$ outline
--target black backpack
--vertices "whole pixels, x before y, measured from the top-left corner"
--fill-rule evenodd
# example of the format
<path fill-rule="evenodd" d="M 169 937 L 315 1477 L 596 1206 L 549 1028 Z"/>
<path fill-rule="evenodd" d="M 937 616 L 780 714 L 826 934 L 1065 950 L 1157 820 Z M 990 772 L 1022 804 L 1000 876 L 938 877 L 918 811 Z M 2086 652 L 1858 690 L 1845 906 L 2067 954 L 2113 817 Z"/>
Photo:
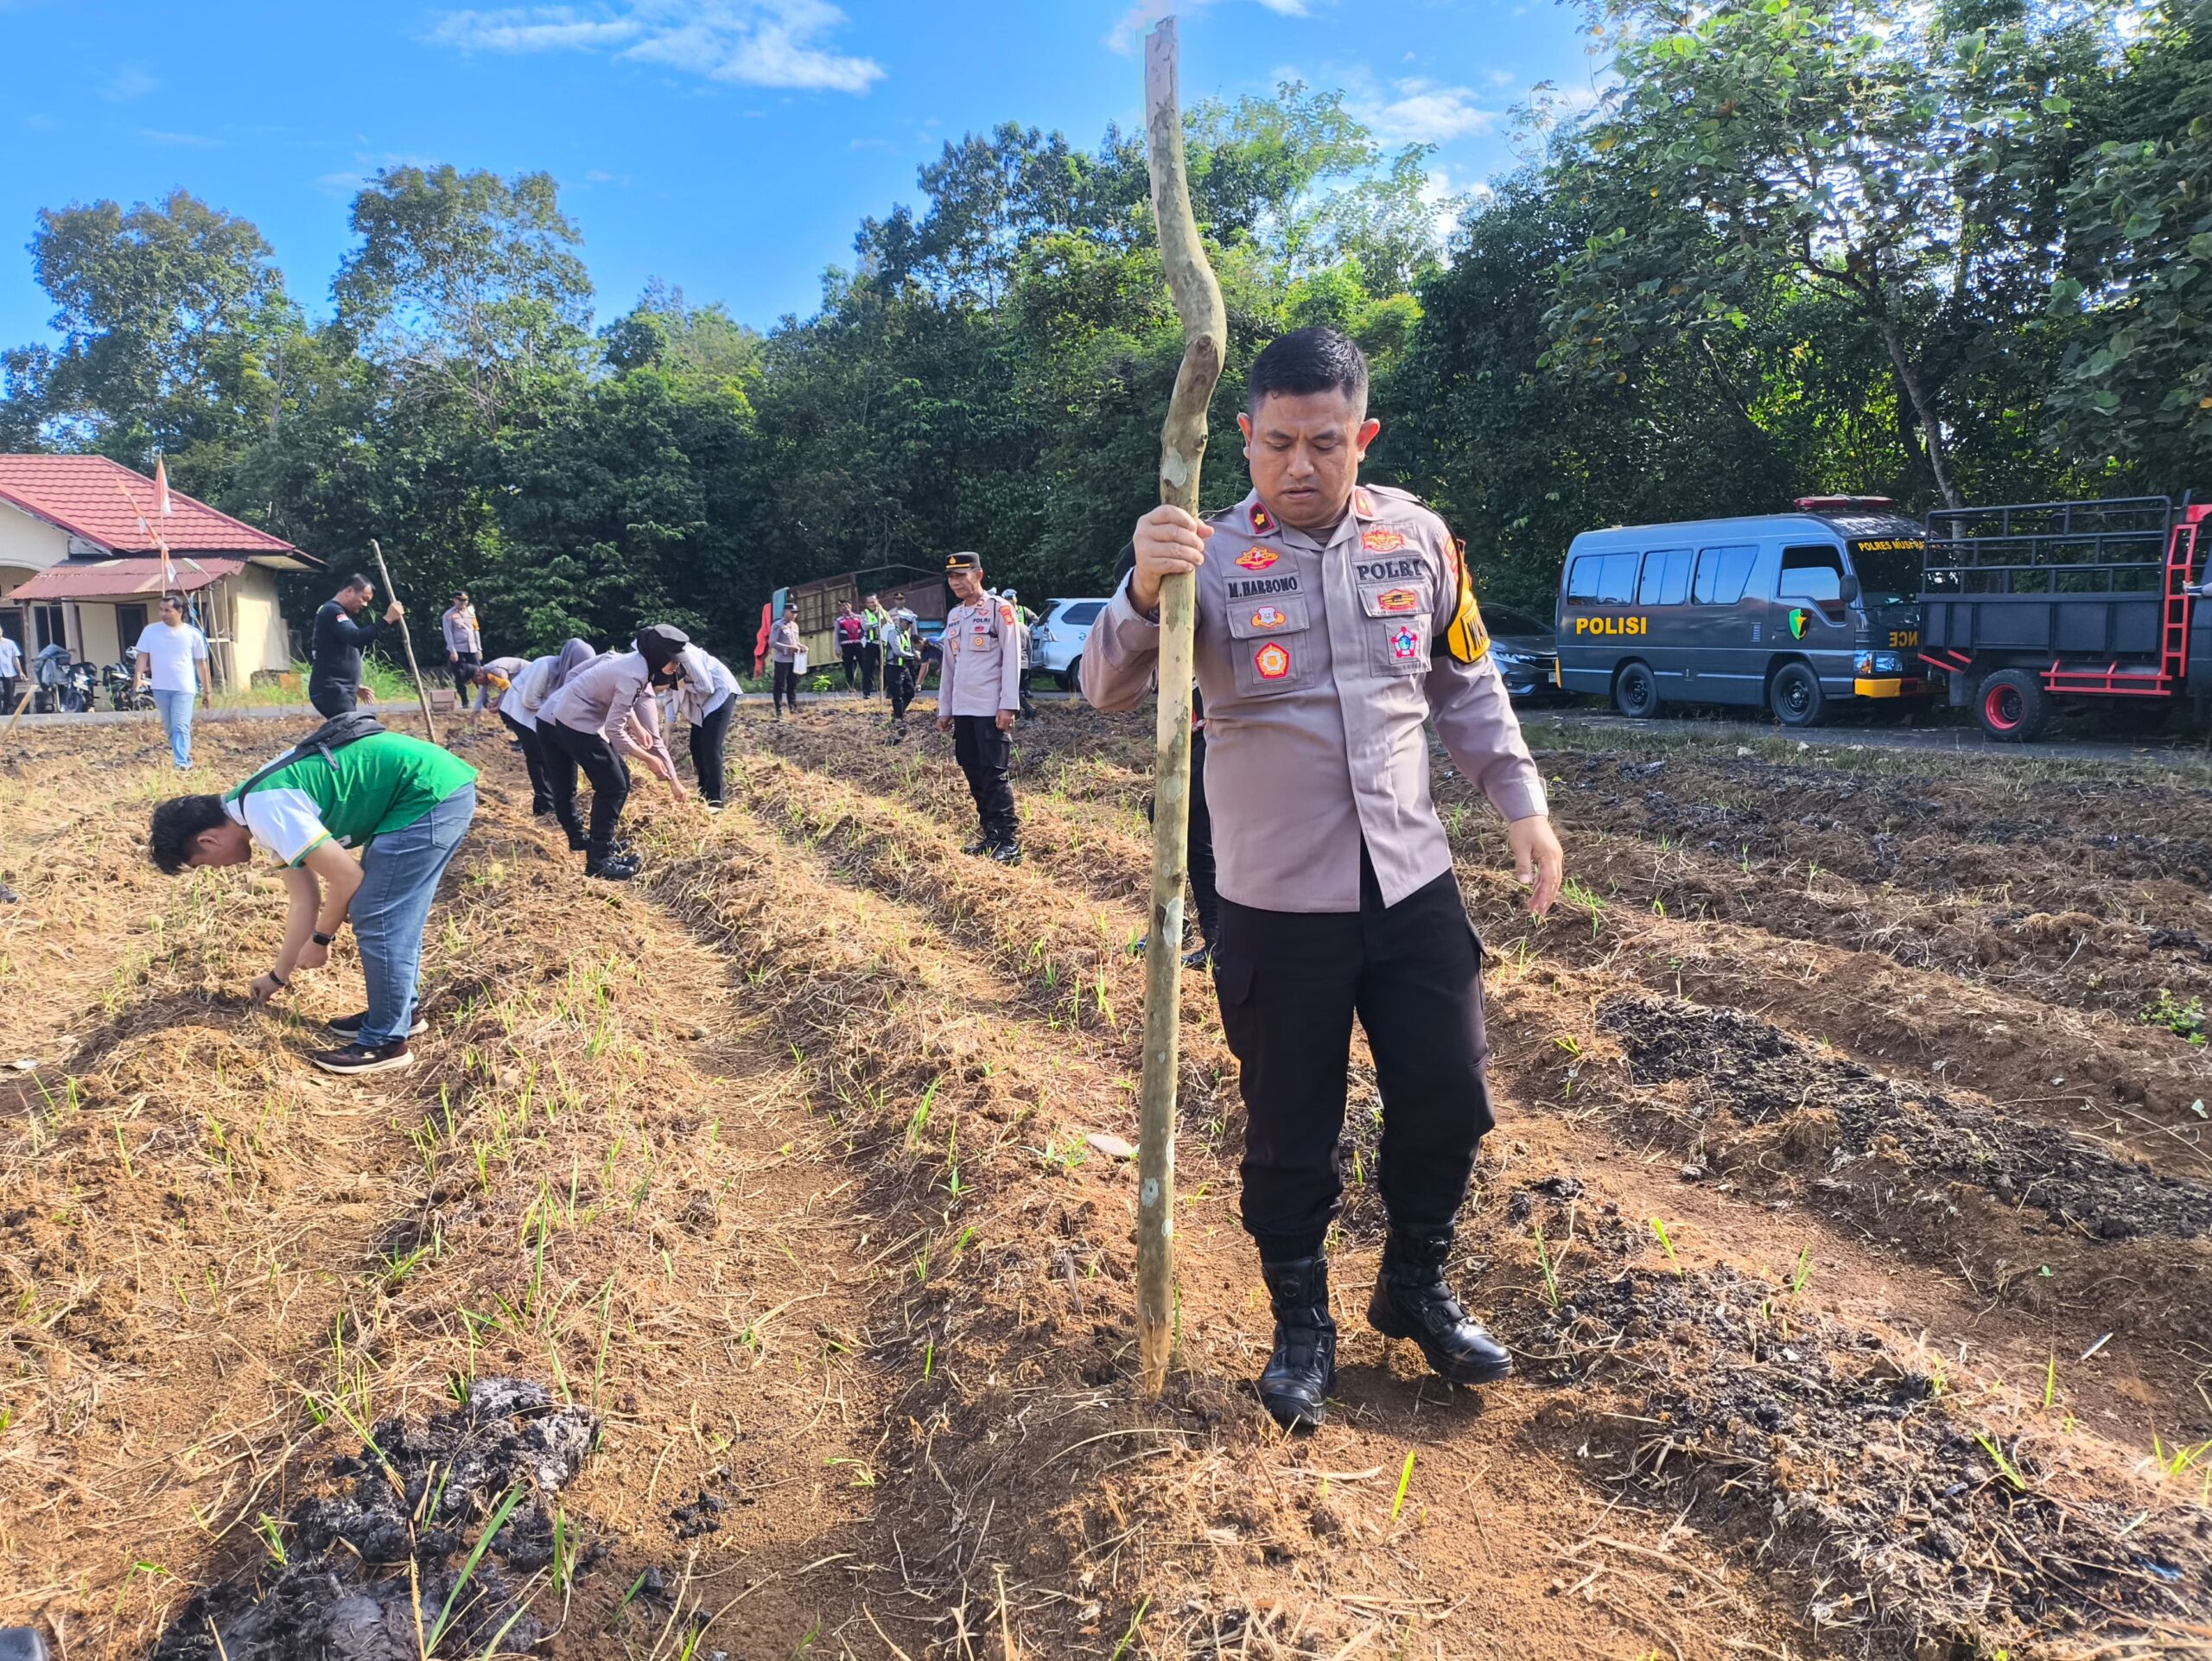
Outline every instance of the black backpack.
<path fill-rule="evenodd" d="M 238 799 L 277 772 L 310 756 L 319 754 L 334 768 L 334 752 L 367 737 L 386 731 L 373 713 L 355 710 L 327 720 L 289 750 L 248 778 L 233 794 Z"/>

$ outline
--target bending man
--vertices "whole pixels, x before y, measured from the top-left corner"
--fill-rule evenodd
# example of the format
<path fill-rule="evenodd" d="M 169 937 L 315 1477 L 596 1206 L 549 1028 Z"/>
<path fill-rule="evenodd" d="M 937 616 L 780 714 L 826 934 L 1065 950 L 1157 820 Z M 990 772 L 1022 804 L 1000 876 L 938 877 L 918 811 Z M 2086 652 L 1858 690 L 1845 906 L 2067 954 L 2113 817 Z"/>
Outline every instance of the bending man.
<path fill-rule="evenodd" d="M 222 796 L 196 795 L 166 799 L 154 808 L 149 838 L 150 857 L 163 872 L 243 863 L 258 844 L 282 863 L 290 907 L 276 964 L 251 983 L 257 1004 L 289 988 L 295 971 L 324 966 L 335 935 L 351 921 L 368 992 L 366 1010 L 328 1025 L 340 1047 L 309 1055 L 314 1066 L 334 1074 L 366 1073 L 412 1066 L 410 1036 L 425 1029 L 417 1010 L 421 953 L 429 910 L 439 879 L 465 835 L 474 811 L 476 772 L 458 758 L 426 741 L 378 728 L 365 712 L 357 717 L 366 735 L 323 749 L 293 753 Z M 358 862 L 346 850 L 362 849 Z"/>
<path fill-rule="evenodd" d="M 687 795 L 659 734 L 656 693 L 674 686 L 682 676 L 681 652 L 690 642 L 681 630 L 653 625 L 638 633 L 632 652 L 607 653 L 582 667 L 538 707 L 537 732 L 545 750 L 554 805 L 572 848 L 587 853 L 586 876 L 625 881 L 637 874 L 638 863 L 615 849 L 614 831 L 631 786 L 625 755 L 634 756 L 665 780 L 678 801 Z M 593 797 L 588 837 L 575 809 L 576 780 L 579 767 L 591 784 Z"/>

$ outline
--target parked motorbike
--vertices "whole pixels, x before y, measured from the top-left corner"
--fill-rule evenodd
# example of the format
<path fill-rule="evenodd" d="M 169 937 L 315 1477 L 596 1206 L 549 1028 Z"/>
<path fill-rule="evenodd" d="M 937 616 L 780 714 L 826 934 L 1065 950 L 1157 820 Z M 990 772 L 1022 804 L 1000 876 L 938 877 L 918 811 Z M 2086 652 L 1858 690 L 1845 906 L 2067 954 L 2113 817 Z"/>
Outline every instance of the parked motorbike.
<path fill-rule="evenodd" d="M 111 708 L 117 711 L 149 710 L 156 707 L 150 688 L 133 685 L 134 671 L 129 664 L 118 663 L 106 666 L 101 671 L 100 678 L 108 697 Z"/>

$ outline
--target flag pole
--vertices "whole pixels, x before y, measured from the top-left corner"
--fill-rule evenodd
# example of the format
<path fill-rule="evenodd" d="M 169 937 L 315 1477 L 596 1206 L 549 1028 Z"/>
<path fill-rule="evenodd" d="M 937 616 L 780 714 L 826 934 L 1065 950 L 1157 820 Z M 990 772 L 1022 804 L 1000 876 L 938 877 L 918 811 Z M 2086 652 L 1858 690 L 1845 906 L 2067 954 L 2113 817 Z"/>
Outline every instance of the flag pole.
<path fill-rule="evenodd" d="M 1180 958 L 1191 774 L 1195 578 L 1183 572 L 1161 582 L 1157 711 L 1154 856 L 1146 974 L 1140 1115 L 1137 1294 L 1141 1367 L 1146 1396 L 1156 1399 L 1164 1389 L 1173 1346 L 1174 1141 L 1179 1059 Z M 1162 260 L 1184 334 L 1185 348 L 1162 432 L 1159 484 L 1160 501 L 1197 513 L 1210 400 L 1223 370 L 1227 323 L 1220 290 L 1200 239 L 1191 203 L 1179 100 L 1177 23 L 1173 16 L 1162 19 L 1146 41 L 1146 105 L 1152 192 Z"/>

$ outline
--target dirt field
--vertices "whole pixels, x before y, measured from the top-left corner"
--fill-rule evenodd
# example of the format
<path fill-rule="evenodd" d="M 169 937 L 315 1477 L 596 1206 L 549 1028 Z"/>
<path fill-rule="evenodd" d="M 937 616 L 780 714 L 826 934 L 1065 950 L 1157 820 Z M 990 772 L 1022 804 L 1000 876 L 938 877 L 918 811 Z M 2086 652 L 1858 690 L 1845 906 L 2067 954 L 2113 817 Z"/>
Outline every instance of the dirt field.
<path fill-rule="evenodd" d="M 0 912 L 0 1623 L 39 1623 L 67 1658 L 288 1657 L 1020 1658 L 2107 1658 L 2212 1654 L 2212 772 L 1538 729 L 1575 886 L 1543 926 L 1516 912 L 1497 821 L 1440 762 L 1440 794 L 1485 944 L 1501 1128 L 1485 1144 L 1455 1276 L 1521 1359 L 1517 1380 L 1474 1395 L 1447 1391 L 1361 1317 L 1380 1244 L 1372 1074 L 1355 1068 L 1336 1284 L 1345 1349 L 1330 1425 L 1286 1440 L 1250 1394 L 1270 1326 L 1233 1202 L 1242 1111 L 1207 984 L 1185 985 L 1179 1358 L 1163 1403 L 1134 1400 L 1132 1168 L 1085 1137 L 1133 1132 L 1149 727 L 1061 706 L 1022 728 L 1017 768 L 1028 862 L 1001 870 L 965 858 L 965 789 L 934 733 L 894 747 L 861 709 L 823 709 L 775 726 L 751 700 L 733 732 L 733 805 L 712 821 L 641 786 L 632 820 L 647 878 L 588 888 L 525 805 L 518 757 L 484 737 L 485 806 L 432 923 L 423 1066 L 378 1079 L 327 1080 L 302 1063 L 312 1023 L 359 1006 L 350 947 L 270 1015 L 243 1002 L 282 929 L 278 884 L 242 871 L 163 880 L 143 857 L 146 809 L 173 781 L 140 730 L 39 731 L 0 758 L 0 872 L 22 897 Z M 275 748 L 273 729 L 200 731 L 208 788 Z"/>

